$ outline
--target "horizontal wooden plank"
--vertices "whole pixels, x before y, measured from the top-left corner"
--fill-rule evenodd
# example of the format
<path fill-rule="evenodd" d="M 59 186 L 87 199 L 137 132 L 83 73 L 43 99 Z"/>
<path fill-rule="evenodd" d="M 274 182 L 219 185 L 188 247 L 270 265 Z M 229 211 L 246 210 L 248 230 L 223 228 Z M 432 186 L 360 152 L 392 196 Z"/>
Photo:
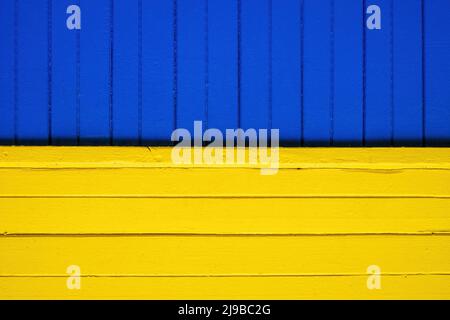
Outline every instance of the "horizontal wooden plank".
<path fill-rule="evenodd" d="M 210 167 L 215 165 L 198 164 L 186 165 L 174 164 L 171 159 L 172 148 L 165 147 L 41 147 L 0 146 L 0 168 L 12 167 L 33 168 L 104 168 L 131 167 L 135 168 L 150 167 Z M 359 168 L 382 169 L 422 168 L 450 169 L 450 148 L 279 148 L 279 159 L 281 168 Z M 251 165 L 245 164 L 220 165 L 219 167 L 261 167 L 257 165 Z M 250 150 L 246 149 L 247 155 Z"/>
<path fill-rule="evenodd" d="M 262 176 L 258 165 L 205 166 L 175 165 L 170 160 L 171 148 L 41 148 L 1 147 L 0 152 L 0 275 L 0 297 L 131 298 L 221 298 L 278 298 L 416 298 L 449 297 L 450 259 L 450 156 L 449 149 L 280 149 L 280 171 L 274 176 Z M 69 265 L 80 265 L 84 283 L 81 291 L 66 290 L 65 285 L 66 270 Z M 370 264 L 380 266 L 383 276 L 383 290 L 373 291 L 366 288 L 367 268 Z"/>
<path fill-rule="evenodd" d="M 420 299 L 450 299 L 450 276 L 441 275 L 425 276 L 421 275 L 399 276 L 381 275 L 381 290 L 367 290 L 367 276 L 311 277 L 212 277 L 190 278 L 121 277 L 81 278 L 81 290 L 69 290 L 66 286 L 67 278 L 44 278 L 40 277 L 28 278 L 18 278 L 0 277 L 0 299 Z"/>
<path fill-rule="evenodd" d="M 1 197 L 18 196 L 126 196 L 166 197 L 171 196 L 205 196 L 306 197 L 322 196 L 395 197 L 450 197 L 450 170 L 424 170 L 414 169 L 390 171 L 326 169 L 281 170 L 275 175 L 267 176 L 261 175 L 259 170 L 241 168 L 223 169 L 195 168 L 191 169 L 173 168 L 169 169 L 153 168 L 99 169 L 38 169 L 0 169 L 0 193 Z"/>
<path fill-rule="evenodd" d="M 130 236 L 26 237 L 0 236 L 0 276 L 23 275 L 65 275 L 68 265 L 78 265 L 83 275 L 128 275 L 155 276 L 194 275 L 200 276 L 219 275 L 340 275 L 365 274 L 369 265 L 378 265 L 385 274 L 416 274 L 450 273 L 450 241 L 448 236 L 385 236 Z"/>
<path fill-rule="evenodd" d="M 308 198 L 232 198 L 228 199 L 216 198 L 197 199 L 193 198 L 64 198 L 1 198 L 0 203 L 0 233 L 9 234 L 164 234 L 172 233 L 203 234 L 355 234 L 378 233 L 450 233 L 450 199 L 355 198 L 326 198 L 322 199 Z"/>

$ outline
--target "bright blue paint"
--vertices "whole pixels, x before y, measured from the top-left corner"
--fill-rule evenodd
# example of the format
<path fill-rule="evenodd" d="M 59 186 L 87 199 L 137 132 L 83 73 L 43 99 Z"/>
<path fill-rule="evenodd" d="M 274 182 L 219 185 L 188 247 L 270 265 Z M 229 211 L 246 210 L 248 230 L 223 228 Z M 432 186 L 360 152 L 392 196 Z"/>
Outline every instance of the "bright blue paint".
<path fill-rule="evenodd" d="M 285 1 L 273 1 L 272 38 L 272 128 L 280 128 L 280 139 L 291 145 L 300 145 L 301 139 L 301 63 L 301 40 L 300 1 L 296 0 L 287 0 Z"/>
<path fill-rule="evenodd" d="M 331 33 L 330 16 L 331 10 L 330 1 L 326 0 L 304 0 L 304 107 L 303 130 L 304 134 L 303 138 L 305 146 L 329 146 L 331 141 L 330 137 L 331 127 L 331 77 L 332 71 L 330 37 Z"/>
<path fill-rule="evenodd" d="M 113 144 L 118 145 L 135 145 L 139 143 L 139 11 L 138 0 L 116 0 L 114 3 L 114 28 L 113 32 L 114 36 L 113 40 L 114 46 L 113 83 Z"/>
<path fill-rule="evenodd" d="M 142 143 L 147 144 L 158 144 L 162 143 L 169 144 L 171 132 L 174 130 L 174 120 L 175 114 L 174 107 L 176 99 L 174 81 L 175 77 L 174 72 L 176 69 L 174 65 L 174 12 L 173 1 L 147 0 L 142 0 L 142 130 Z"/>
<path fill-rule="evenodd" d="M 382 18 L 381 25 L 381 30 L 366 30 L 366 90 L 365 113 L 365 143 L 367 146 L 390 145 L 393 137 L 392 100 L 393 95 L 391 79 L 392 75 L 392 58 L 391 33 L 392 29 L 391 14 L 391 0 L 374 0 L 372 1 L 367 1 L 367 5 L 371 4 L 378 5 L 381 9 Z M 369 17 L 368 13 L 365 17 Z"/>
<path fill-rule="evenodd" d="M 269 91 L 270 85 L 269 62 L 270 62 L 269 51 L 269 0 L 241 0 L 241 58 L 241 75 L 240 86 L 241 90 L 240 99 L 240 126 L 244 129 L 252 128 L 257 129 L 270 127 L 271 123 L 270 114 L 271 114 L 270 95 Z"/>
<path fill-rule="evenodd" d="M 0 48 L 0 144 L 14 144 L 14 59 L 14 0 L 4 0 L 0 2 L 0 37 L 1 41 Z"/>
<path fill-rule="evenodd" d="M 208 7 L 208 115 L 207 123 L 209 127 L 217 128 L 223 131 L 229 128 L 236 128 L 238 125 L 238 52 L 238 40 L 237 1 L 223 0 L 210 0 Z"/>
<path fill-rule="evenodd" d="M 334 34 L 334 52 L 335 56 L 334 63 L 334 91 L 332 131 L 332 144 L 335 146 L 347 146 L 349 145 L 358 146 L 362 145 L 363 131 L 363 48 L 363 12 L 362 1 L 346 0 L 335 0 L 334 23 L 335 23 Z"/>
<path fill-rule="evenodd" d="M 80 0 L 80 6 L 82 10 L 81 46 L 80 89 L 80 143 L 98 145 L 110 143 L 111 135 L 111 127 L 110 96 L 111 74 L 110 70 L 111 64 L 111 49 L 110 33 L 111 21 L 110 0 Z"/>
<path fill-rule="evenodd" d="M 393 91 L 394 99 L 393 124 L 394 128 L 393 135 L 394 144 L 399 146 L 410 145 L 417 145 L 417 142 L 421 140 L 423 130 L 422 123 L 422 104 L 423 100 L 422 91 L 422 48 L 421 15 L 421 0 L 411 0 L 407 1 L 394 1 L 393 42 L 394 46 L 393 50 L 394 58 L 394 86 Z"/>
<path fill-rule="evenodd" d="M 16 143 L 20 145 L 25 144 L 47 144 L 49 141 L 49 126 L 48 83 L 48 49 L 47 22 L 48 22 L 46 1 L 42 6 L 36 6 L 35 1 L 29 0 L 19 0 L 17 5 L 19 22 L 18 26 L 17 87 L 18 88 L 16 106 L 17 117 L 16 128 Z"/>
<path fill-rule="evenodd" d="M 1 0 L 0 5 L 0 144 L 104 145 L 171 144 L 170 135 L 177 126 L 192 129 L 193 120 L 202 120 L 205 128 L 280 128 L 281 145 L 330 146 L 422 146 L 450 145 L 450 0 L 130 0 Z M 366 7 L 373 4 L 381 6 L 382 30 L 366 30 Z M 68 30 L 66 9 L 69 4 L 80 4 L 82 31 Z"/>
<path fill-rule="evenodd" d="M 177 61 L 177 105 L 176 124 L 178 128 L 186 128 L 193 134 L 193 125 L 194 121 L 205 121 L 207 113 L 206 84 L 207 55 L 205 43 L 206 27 L 206 0 L 177 0 L 178 4 L 177 11 L 178 16 Z"/>
<path fill-rule="evenodd" d="M 80 30 L 69 30 L 66 26 L 67 17 L 70 16 L 66 12 L 68 6 L 77 2 L 69 0 L 52 0 L 52 15 L 52 82 L 51 80 L 52 95 L 51 102 L 52 144 L 57 145 L 77 145 L 77 83 L 78 79 L 77 64 L 77 44 Z"/>
<path fill-rule="evenodd" d="M 428 146 L 443 145 L 450 146 L 450 1 L 446 0 L 429 0 L 425 2 L 425 41 L 426 45 L 425 50 L 425 140 Z"/>

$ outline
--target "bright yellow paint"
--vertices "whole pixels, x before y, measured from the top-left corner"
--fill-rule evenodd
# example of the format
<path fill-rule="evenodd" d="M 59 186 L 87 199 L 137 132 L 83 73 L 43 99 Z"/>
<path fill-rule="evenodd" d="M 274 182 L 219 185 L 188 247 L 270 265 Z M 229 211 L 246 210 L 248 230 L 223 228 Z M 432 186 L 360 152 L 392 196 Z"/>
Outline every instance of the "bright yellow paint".
<path fill-rule="evenodd" d="M 306 149 L 280 149 L 280 171 L 274 176 L 261 176 L 258 165 L 185 165 L 174 165 L 170 160 L 170 148 L 48 147 L 0 147 L 0 233 L 0 298 L 161 298 L 186 299 L 209 298 L 273 299 L 282 298 L 375 298 L 450 298 L 450 149 L 338 149 L 328 148 Z M 66 289 L 66 267 L 79 264 L 82 272 L 82 290 Z M 368 290 L 366 269 L 369 265 L 378 265 L 382 272 L 382 290 Z"/>
<path fill-rule="evenodd" d="M 81 290 L 66 290 L 66 278 L 44 278 L 40 277 L 28 278 L 0 278 L 0 297 L 4 299 L 149 299 L 399 299 L 448 299 L 450 295 L 450 277 L 435 275 L 419 276 L 383 276 L 381 284 L 382 290 L 368 290 L 366 286 L 367 276 L 301 277 L 151 277 L 93 277 L 81 279 Z"/>
<path fill-rule="evenodd" d="M 392 199 L 376 198 L 261 198 L 257 200 L 250 198 L 82 198 L 0 198 L 0 233 L 16 234 L 124 234 L 299 234 L 413 234 L 450 233 L 450 203 L 449 199 L 411 198 L 396 198 Z"/>
<path fill-rule="evenodd" d="M 175 168 L 76 169 L 7 169 L 0 169 L 0 192 L 2 197 L 19 196 L 37 196 L 41 197 L 56 196 L 127 197 L 131 196 L 138 197 L 211 197 L 215 196 L 228 197 L 316 197 L 321 196 L 344 197 L 431 197 L 450 198 L 450 169 L 423 170 L 419 169 L 388 170 L 374 171 L 359 169 L 324 169 L 280 170 L 278 174 L 271 176 L 263 176 L 258 169 L 232 168 L 193 168 L 189 169 Z"/>
<path fill-rule="evenodd" d="M 394 236 L 264 236 L 124 236 L 96 237 L 92 236 L 50 237 L 5 237 L 0 240 L 0 275 L 54 275 L 64 276 L 68 265 L 79 265 L 84 275 L 139 275 L 144 276 L 171 275 L 175 276 L 186 275 L 330 275 L 366 274 L 368 265 L 379 265 L 384 273 L 391 274 L 442 273 L 450 275 L 450 236 Z"/>
<path fill-rule="evenodd" d="M 188 167 L 185 165 L 176 165 L 171 162 L 171 147 L 4 147 L 0 146 L 0 167 L 47 168 L 91 168 L 156 167 Z M 280 158 L 280 167 L 287 168 L 367 168 L 390 169 L 413 168 L 435 168 L 450 169 L 450 148 L 317 148 L 280 148 L 279 154 Z M 258 167 L 258 165 L 243 164 L 238 167 Z M 191 165 L 198 167 L 206 167 L 203 165 Z"/>

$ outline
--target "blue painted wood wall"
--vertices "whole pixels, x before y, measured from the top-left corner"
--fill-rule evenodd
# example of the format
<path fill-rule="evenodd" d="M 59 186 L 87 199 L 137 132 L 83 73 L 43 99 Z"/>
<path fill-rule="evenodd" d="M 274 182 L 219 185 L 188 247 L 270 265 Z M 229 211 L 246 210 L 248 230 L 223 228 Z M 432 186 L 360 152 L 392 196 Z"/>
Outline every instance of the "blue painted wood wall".
<path fill-rule="evenodd" d="M 281 144 L 311 146 L 450 146 L 450 0 L 0 0 L 0 143 L 8 145 L 118 145 L 169 144 L 172 130 L 182 127 L 192 129 L 194 120 L 202 120 L 205 128 L 280 128 Z M 381 30 L 366 29 L 366 7 L 377 4 L 381 9 Z M 67 7 L 76 3 L 81 9 L 81 30 L 70 30 L 66 27 Z"/>

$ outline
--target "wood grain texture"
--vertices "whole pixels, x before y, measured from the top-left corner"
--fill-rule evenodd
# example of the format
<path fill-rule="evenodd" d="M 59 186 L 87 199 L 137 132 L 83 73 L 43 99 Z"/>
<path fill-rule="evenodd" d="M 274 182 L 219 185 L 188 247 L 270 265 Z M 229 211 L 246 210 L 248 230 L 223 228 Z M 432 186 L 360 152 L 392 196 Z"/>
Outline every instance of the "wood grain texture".
<path fill-rule="evenodd" d="M 207 165 L 202 164 L 182 165 L 174 164 L 171 159 L 172 148 L 166 147 L 72 147 L 6 147 L 0 146 L 0 168 L 107 168 L 131 168 L 154 167 L 163 168 L 182 167 L 186 168 L 193 167 L 260 167 L 257 165 L 241 164 L 225 165 Z M 280 168 L 295 168 L 300 169 L 315 168 L 392 169 L 414 168 L 423 169 L 450 169 L 450 148 L 340 148 L 336 149 L 330 148 L 279 148 Z"/>
<path fill-rule="evenodd" d="M 15 237 L 3 237 L 0 241 L 0 276 L 65 276 L 67 265 L 79 265 L 82 274 L 90 276 L 104 275 L 171 276 L 229 276 L 250 275 L 257 276 L 280 275 L 365 275 L 368 265 L 378 265 L 385 274 L 445 274 L 450 276 L 450 241 L 448 236 L 313 236 L 178 236 L 127 236 Z"/>
<path fill-rule="evenodd" d="M 450 201 L 446 199 L 429 199 L 401 198 L 395 199 L 371 198 L 261 198 L 256 200 L 249 198 L 65 198 L 0 198 L 0 233 L 14 235 L 53 234 L 57 235 L 84 234 L 280 234 L 435 234 L 450 234 Z"/>
<path fill-rule="evenodd" d="M 180 277 L 166 277 L 162 278 L 142 277 L 90 277 L 81 279 L 81 290 L 67 290 L 66 285 L 66 278 L 33 277 L 29 278 L 20 277 L 10 278 L 0 277 L 0 298 L 5 299 L 151 299 L 301 299 L 446 299 L 450 296 L 450 277 L 436 275 L 430 276 L 383 276 L 382 281 L 382 290 L 367 290 L 366 285 L 367 276 L 296 277 Z"/>
<path fill-rule="evenodd" d="M 0 187 L 2 197 L 25 196 L 48 197 L 202 197 L 327 197 L 429 197 L 450 198 L 450 170 L 422 170 L 418 169 L 398 170 L 354 170 L 332 169 L 304 170 L 281 170 L 278 174 L 271 176 L 262 176 L 259 170 L 245 169 L 210 169 L 158 168 L 134 169 L 124 168 L 122 169 L 75 169 L 43 170 L 17 169 L 0 169 L 0 180 L 4 182 Z M 413 184 L 412 181 L 421 181 Z"/>
<path fill-rule="evenodd" d="M 274 176 L 261 176 L 259 165 L 173 165 L 170 148 L 139 148 L 1 147 L 0 155 L 0 297 L 8 299 L 25 298 L 164 298 L 185 299 L 208 298 L 283 298 L 380 299 L 403 298 L 450 298 L 450 149 L 280 149 L 280 171 Z M 82 290 L 68 290 L 66 269 L 70 265 L 80 265 Z M 366 284 L 370 264 L 381 268 L 382 290 L 368 290 Z"/>

